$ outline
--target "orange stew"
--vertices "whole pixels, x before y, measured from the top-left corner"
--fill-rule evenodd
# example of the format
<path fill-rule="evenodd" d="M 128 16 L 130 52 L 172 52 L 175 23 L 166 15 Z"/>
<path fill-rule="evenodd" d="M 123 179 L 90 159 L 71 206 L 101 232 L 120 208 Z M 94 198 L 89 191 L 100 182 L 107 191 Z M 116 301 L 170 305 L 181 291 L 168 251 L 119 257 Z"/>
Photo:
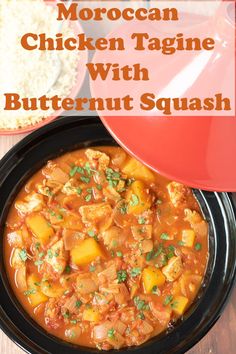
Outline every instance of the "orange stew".
<path fill-rule="evenodd" d="M 202 215 L 198 204 L 189 188 L 176 182 L 171 182 L 153 172 L 136 160 L 130 157 L 120 147 L 100 147 L 80 150 L 68 153 L 48 163 L 30 179 L 18 195 L 8 215 L 5 233 L 5 259 L 8 275 L 13 289 L 17 297 L 30 316 L 50 333 L 67 341 L 82 345 L 106 350 L 141 344 L 164 330 L 184 314 L 195 298 L 202 283 L 207 264 L 208 254 L 208 226 Z"/>

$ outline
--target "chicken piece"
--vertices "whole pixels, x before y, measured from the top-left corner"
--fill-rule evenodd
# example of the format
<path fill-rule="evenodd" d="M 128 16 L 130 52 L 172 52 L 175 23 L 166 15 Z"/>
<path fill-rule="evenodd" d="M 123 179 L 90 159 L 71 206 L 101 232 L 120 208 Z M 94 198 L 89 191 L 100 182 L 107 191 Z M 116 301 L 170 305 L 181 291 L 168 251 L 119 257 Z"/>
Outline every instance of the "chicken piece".
<path fill-rule="evenodd" d="M 72 296 L 68 298 L 62 307 L 64 313 L 69 312 L 71 314 L 78 314 L 79 312 L 79 307 L 77 305 L 78 298 L 77 297 L 74 293 Z"/>
<path fill-rule="evenodd" d="M 17 231 L 12 232 L 7 235 L 7 239 L 10 246 L 21 248 L 23 247 L 23 243 L 22 234 L 21 230 L 17 230 Z"/>
<path fill-rule="evenodd" d="M 84 233 L 69 229 L 63 229 L 62 236 L 63 236 L 64 246 L 66 251 L 69 251 L 76 247 L 81 241 L 85 239 L 85 235 Z"/>
<path fill-rule="evenodd" d="M 183 273 L 178 282 L 180 286 L 181 293 L 186 297 L 190 299 L 194 298 L 199 290 L 200 287 L 202 282 L 202 276 L 194 274 L 191 274 Z"/>
<path fill-rule="evenodd" d="M 54 298 L 50 298 L 47 302 L 45 307 L 44 316 L 46 325 L 51 328 L 56 329 L 60 327 L 62 323 L 62 322 L 60 319 L 60 315 L 61 315 L 60 311 L 60 307 L 57 300 Z"/>
<path fill-rule="evenodd" d="M 55 195 L 63 188 L 63 184 L 57 181 L 50 180 L 46 180 L 46 192 L 48 187 L 50 191 L 50 195 L 52 196 Z"/>
<path fill-rule="evenodd" d="M 181 257 L 177 256 L 179 257 L 173 257 L 169 260 L 167 265 L 166 266 L 162 268 L 162 272 L 165 276 L 167 280 L 171 282 L 176 280 L 182 273 L 183 271 L 183 267 L 181 259 Z"/>
<path fill-rule="evenodd" d="M 94 340 L 100 342 L 104 341 L 107 337 L 108 330 L 109 331 L 112 327 L 112 322 L 110 321 L 106 321 L 98 325 L 94 326 L 93 331 L 93 336 Z"/>
<path fill-rule="evenodd" d="M 99 170 L 105 170 L 108 166 L 110 162 L 110 159 L 108 155 L 104 153 L 97 150 L 89 149 L 88 148 L 85 152 L 86 155 L 90 162 L 92 163 L 93 167 L 98 169 Z"/>
<path fill-rule="evenodd" d="M 118 292 L 119 293 L 114 295 L 116 303 L 121 306 L 127 304 L 127 303 L 130 299 L 130 295 L 128 290 L 125 284 L 121 283 L 123 284 L 117 284 Z"/>
<path fill-rule="evenodd" d="M 146 321 L 144 319 L 144 322 L 143 320 L 138 328 L 140 334 L 144 335 L 148 335 L 153 332 L 154 328 Z"/>
<path fill-rule="evenodd" d="M 97 204 L 85 205 L 80 207 L 79 209 L 80 215 L 81 213 L 83 223 L 86 224 L 91 225 L 98 224 L 99 227 L 101 231 L 108 229 L 112 222 L 112 209 L 109 203 L 99 203 Z"/>
<path fill-rule="evenodd" d="M 170 321 L 171 315 L 172 310 L 168 307 L 167 306 L 165 307 L 162 305 L 153 301 L 152 301 L 149 303 L 151 312 L 155 318 L 157 318 L 160 323 L 163 327 L 166 327 Z"/>
<path fill-rule="evenodd" d="M 101 233 L 100 237 L 101 236 L 106 247 L 111 250 L 120 248 L 124 243 L 126 238 L 124 233 L 122 229 L 116 226 L 112 226 L 107 230 L 102 233 Z"/>
<path fill-rule="evenodd" d="M 106 266 L 105 270 L 104 270 L 98 274 L 98 276 L 100 279 L 104 279 L 102 278 L 105 277 L 107 281 L 111 281 L 116 279 L 117 277 L 117 271 L 115 262 L 112 262 L 110 265 Z"/>
<path fill-rule="evenodd" d="M 119 193 L 112 187 L 111 186 L 107 186 L 107 187 L 103 189 L 103 193 L 105 197 L 109 200 L 111 200 L 117 202 L 121 198 Z"/>
<path fill-rule="evenodd" d="M 94 295 L 92 302 L 92 304 L 96 306 L 100 306 L 100 308 L 99 309 L 101 313 L 106 312 L 109 307 L 109 302 L 113 300 L 113 296 L 112 294 L 108 294 L 106 293 L 105 295 L 99 292 L 95 292 Z"/>
<path fill-rule="evenodd" d="M 51 168 L 51 171 L 49 172 L 48 179 L 64 184 L 69 180 L 69 175 L 66 173 L 60 168 L 55 165 Z"/>
<path fill-rule="evenodd" d="M 189 209 L 186 208 L 184 211 L 185 215 L 185 220 L 189 222 L 194 231 L 197 236 L 207 236 L 208 230 L 208 226 L 205 220 L 203 220 L 200 214 L 194 210 L 193 211 Z"/>
<path fill-rule="evenodd" d="M 19 248 L 15 248 L 12 253 L 10 263 L 12 268 L 13 267 L 14 269 L 18 269 L 24 267 L 25 267 L 25 262 L 22 258 L 22 252 L 23 250 Z"/>
<path fill-rule="evenodd" d="M 152 225 L 140 225 L 136 226 L 131 226 L 131 231 L 133 236 L 135 240 L 140 241 L 144 239 L 151 239 L 152 235 Z"/>
<path fill-rule="evenodd" d="M 193 211 L 187 208 L 185 210 L 184 208 L 185 220 L 188 221 L 191 225 L 196 224 L 202 221 L 202 217 L 201 216 L 197 211 L 193 210 Z"/>
<path fill-rule="evenodd" d="M 110 321 L 106 320 L 106 321 L 100 324 L 95 326 L 93 329 L 93 338 L 94 338 L 96 342 L 100 342 L 107 341 L 115 348 L 117 349 L 124 344 L 124 340 L 122 336 L 126 330 L 127 326 L 119 320 L 117 321 Z M 109 337 L 109 330 L 112 334 L 112 336 L 110 335 Z"/>
<path fill-rule="evenodd" d="M 91 276 L 91 274 L 84 274 L 78 276 L 76 282 L 76 288 L 79 293 L 83 295 L 92 293 L 98 290 L 98 284 Z"/>
<path fill-rule="evenodd" d="M 112 345 L 113 348 L 118 350 L 119 349 L 124 345 L 125 341 L 124 337 L 117 331 L 115 331 L 114 336 L 111 336 L 107 338 L 107 342 L 111 345 Z"/>
<path fill-rule="evenodd" d="M 67 255 L 64 248 L 63 240 L 62 239 L 58 241 L 48 250 L 48 251 L 46 256 L 44 260 L 48 264 L 52 267 L 54 272 L 58 274 L 62 274 L 66 266 L 67 262 Z"/>
<path fill-rule="evenodd" d="M 30 213 L 36 211 L 41 211 L 44 205 L 45 205 L 44 201 L 43 196 L 37 193 L 33 192 L 31 193 L 25 197 L 24 201 L 16 201 L 15 203 L 15 207 L 21 214 L 25 214 Z"/>
<path fill-rule="evenodd" d="M 68 180 L 65 184 L 62 189 L 62 192 L 67 195 L 78 195 L 79 186 L 79 182 L 74 178 L 72 178 Z"/>
<path fill-rule="evenodd" d="M 142 240 L 141 242 L 140 240 L 139 247 L 142 253 L 147 253 L 152 251 L 153 249 L 153 241 L 151 240 Z"/>
<path fill-rule="evenodd" d="M 47 180 L 45 178 L 42 184 L 37 184 L 36 186 L 38 193 L 48 197 L 51 197 L 53 194 L 49 187 L 47 186 L 46 185 Z"/>
<path fill-rule="evenodd" d="M 184 185 L 177 182 L 170 182 L 167 186 L 167 188 L 171 202 L 172 203 L 174 207 L 183 207 L 185 204 L 187 200 L 187 199 L 191 192 L 190 188 Z"/>

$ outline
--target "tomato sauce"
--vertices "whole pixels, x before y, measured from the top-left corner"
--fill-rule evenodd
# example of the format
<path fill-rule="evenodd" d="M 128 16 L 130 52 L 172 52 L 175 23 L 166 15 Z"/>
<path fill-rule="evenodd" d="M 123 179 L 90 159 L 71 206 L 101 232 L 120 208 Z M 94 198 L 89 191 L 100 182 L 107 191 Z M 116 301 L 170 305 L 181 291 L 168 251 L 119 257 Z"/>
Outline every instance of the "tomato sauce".
<path fill-rule="evenodd" d="M 98 147 L 73 151 L 50 161 L 28 181 L 18 194 L 11 208 L 7 219 L 4 238 L 6 268 L 10 283 L 17 298 L 30 316 L 49 333 L 66 341 L 103 350 L 139 345 L 161 332 L 183 315 L 195 299 L 202 284 L 208 261 L 208 227 L 197 201 L 190 188 L 176 182 L 172 182 L 153 172 L 118 147 Z"/>

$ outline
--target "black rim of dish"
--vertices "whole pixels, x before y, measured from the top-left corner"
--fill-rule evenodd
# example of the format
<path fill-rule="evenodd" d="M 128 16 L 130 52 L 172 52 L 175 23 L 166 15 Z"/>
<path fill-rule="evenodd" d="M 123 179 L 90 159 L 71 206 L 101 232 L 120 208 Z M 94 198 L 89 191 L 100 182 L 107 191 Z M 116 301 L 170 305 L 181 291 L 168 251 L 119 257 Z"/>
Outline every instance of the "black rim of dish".
<path fill-rule="evenodd" d="M 217 193 L 194 190 L 195 195 L 210 226 L 209 240 L 210 248 L 210 254 L 208 267 L 203 286 L 199 293 L 198 297 L 185 315 L 183 320 L 180 320 L 171 328 L 140 346 L 118 350 L 119 354 L 128 352 L 168 354 L 183 353 L 190 348 L 202 338 L 216 322 L 223 310 L 233 286 L 236 272 L 236 225 L 235 212 L 230 193 Z M 49 159 L 74 149 L 88 146 L 111 145 L 116 144 L 97 117 L 64 117 L 53 122 L 30 134 L 10 150 L 0 162 L 0 231 L 2 237 L 4 228 L 4 221 L 14 197 L 24 182 Z M 31 319 L 23 309 L 15 297 L 9 285 L 4 265 L 3 248 L 3 241 L 1 236 L 0 259 L 0 286 L 1 290 L 0 305 L 0 326 L 7 336 L 25 351 L 32 354 L 44 354 L 65 353 L 69 354 L 98 352 L 98 350 L 75 346 L 49 335 Z M 114 349 L 109 352 L 118 352 Z"/>

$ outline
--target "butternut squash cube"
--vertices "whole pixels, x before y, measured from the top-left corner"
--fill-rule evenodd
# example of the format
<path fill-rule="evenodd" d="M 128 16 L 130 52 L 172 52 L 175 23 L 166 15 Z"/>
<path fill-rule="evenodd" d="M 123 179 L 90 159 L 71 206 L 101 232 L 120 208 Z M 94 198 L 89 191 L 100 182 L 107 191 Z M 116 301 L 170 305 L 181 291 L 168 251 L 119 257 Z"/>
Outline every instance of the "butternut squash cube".
<path fill-rule="evenodd" d="M 154 267 L 148 266 L 150 267 L 146 267 L 143 271 L 142 276 L 143 285 L 146 293 L 152 293 L 153 288 L 157 286 L 158 287 L 164 285 L 165 281 L 165 277 L 160 270 Z"/>
<path fill-rule="evenodd" d="M 195 233 L 194 231 L 190 229 L 187 229 L 182 231 L 182 241 L 184 246 L 189 247 L 193 247 L 195 239 Z"/>
<path fill-rule="evenodd" d="M 148 182 L 152 182 L 155 180 L 155 176 L 154 175 L 147 167 L 137 160 L 133 158 L 130 158 L 128 162 L 125 165 L 122 170 L 122 172 L 128 176 L 130 178 L 140 179 Z"/>
<path fill-rule="evenodd" d="M 36 238 L 37 238 L 44 244 L 46 244 L 54 234 L 54 230 L 53 229 L 49 224 L 47 220 L 41 215 L 39 214 L 30 214 L 26 219 L 26 224 L 28 228 L 29 228 Z"/>
<path fill-rule="evenodd" d="M 84 321 L 95 322 L 99 322 L 101 317 L 99 311 L 94 309 L 95 308 L 87 308 L 89 309 L 85 309 L 83 313 L 83 319 Z"/>
<path fill-rule="evenodd" d="M 135 214 L 137 215 L 143 213 L 143 212 L 151 207 L 151 197 L 146 191 L 144 183 L 141 181 L 136 181 L 131 184 L 130 188 L 127 193 L 128 209 L 128 213 L 131 214 Z"/>
<path fill-rule="evenodd" d="M 91 263 L 95 258 L 104 256 L 102 251 L 97 241 L 96 241 L 92 238 L 83 241 L 77 246 L 71 250 L 71 258 L 73 263 L 77 265 L 85 265 Z"/>
<path fill-rule="evenodd" d="M 39 277 L 35 274 L 32 274 L 28 276 L 27 280 L 27 284 L 28 288 L 27 293 L 29 301 L 32 306 L 32 307 L 36 307 L 40 304 L 47 301 L 48 299 L 48 297 L 41 292 L 40 285 L 40 281 Z"/>
<path fill-rule="evenodd" d="M 189 301 L 187 297 L 181 296 L 176 296 L 175 298 L 174 296 L 172 303 L 171 302 L 171 307 L 176 314 L 182 316 L 185 311 Z"/>

